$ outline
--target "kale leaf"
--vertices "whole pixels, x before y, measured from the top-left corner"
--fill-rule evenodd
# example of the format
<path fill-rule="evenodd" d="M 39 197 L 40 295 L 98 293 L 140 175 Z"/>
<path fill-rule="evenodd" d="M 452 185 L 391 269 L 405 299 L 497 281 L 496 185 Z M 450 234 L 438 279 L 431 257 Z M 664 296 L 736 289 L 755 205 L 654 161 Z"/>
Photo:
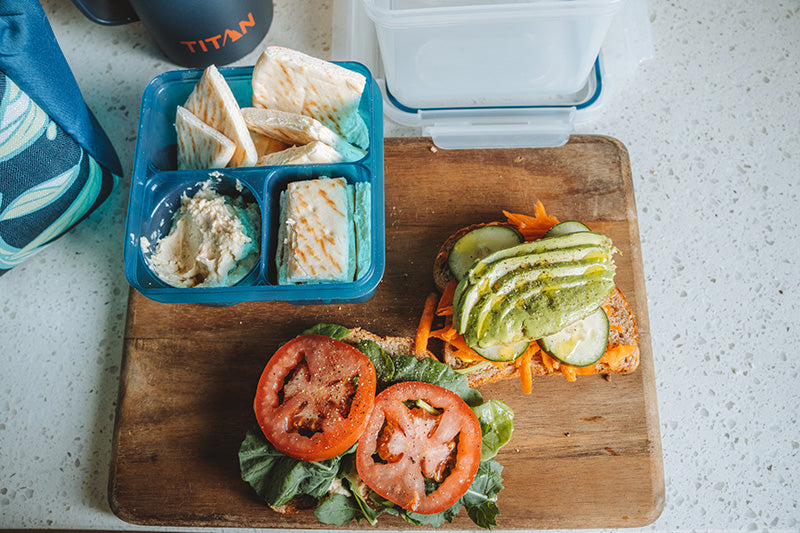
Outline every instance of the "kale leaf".
<path fill-rule="evenodd" d="M 326 495 L 332 483 L 339 475 L 339 465 L 342 456 L 323 461 L 313 462 L 302 461 L 287 456 L 277 450 L 264 436 L 260 428 L 257 426 L 250 429 L 240 447 L 239 456 L 241 475 L 268 504 L 276 507 L 283 505 L 296 496 L 303 495 L 318 499 Z"/>
<path fill-rule="evenodd" d="M 343 326 L 333 324 L 319 323 L 302 332 L 303 335 L 308 334 L 317 334 L 327 336 L 337 340 L 342 340 L 349 334 L 351 330 Z"/>

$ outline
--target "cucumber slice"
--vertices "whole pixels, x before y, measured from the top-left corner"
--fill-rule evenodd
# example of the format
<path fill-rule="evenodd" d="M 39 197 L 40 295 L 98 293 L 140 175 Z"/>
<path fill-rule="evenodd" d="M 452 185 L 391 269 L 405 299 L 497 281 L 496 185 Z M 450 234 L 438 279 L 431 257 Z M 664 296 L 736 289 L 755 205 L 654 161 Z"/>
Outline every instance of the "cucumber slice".
<path fill-rule="evenodd" d="M 531 341 L 520 341 L 520 342 L 509 344 L 499 344 L 486 347 L 478 347 L 472 346 L 473 350 L 486 359 L 497 362 L 509 362 L 514 360 L 521 356 L 529 347 Z"/>
<path fill-rule="evenodd" d="M 586 317 L 571 324 L 560 331 L 542 338 L 539 342 L 543 350 L 551 356 L 567 364 L 578 367 L 588 366 L 597 362 L 607 350 L 609 335 L 609 321 L 606 313 L 602 308 L 598 309 Z"/>
<path fill-rule="evenodd" d="M 448 259 L 448 265 L 451 272 L 459 282 L 475 262 L 499 250 L 515 246 L 523 242 L 524 238 L 517 230 L 503 225 L 489 225 L 470 231 L 457 240 L 450 252 Z"/>
<path fill-rule="evenodd" d="M 585 232 L 591 231 L 586 225 L 578 221 L 572 220 L 561 222 L 552 227 L 544 234 L 544 238 L 553 237 L 572 233 Z"/>

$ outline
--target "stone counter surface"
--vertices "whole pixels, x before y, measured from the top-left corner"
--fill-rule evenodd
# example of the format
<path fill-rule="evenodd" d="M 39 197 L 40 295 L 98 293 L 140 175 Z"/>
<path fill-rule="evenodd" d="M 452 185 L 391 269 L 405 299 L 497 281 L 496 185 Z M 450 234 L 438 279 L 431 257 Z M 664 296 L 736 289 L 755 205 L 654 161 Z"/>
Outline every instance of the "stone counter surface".
<path fill-rule="evenodd" d="M 665 511 L 646 531 L 800 531 L 800 446 L 798 356 L 800 305 L 798 188 L 800 169 L 800 9 L 798 2 L 699 1 L 678 3 L 650 0 L 649 10 L 655 52 L 623 87 L 619 87 L 596 120 L 579 128 L 579 133 L 607 134 L 621 140 L 629 149 L 639 218 L 655 366 L 666 485 Z M 139 23 L 112 28 L 89 22 L 68 0 L 43 0 L 44 8 L 86 99 L 118 151 L 126 175 L 104 207 L 32 259 L 0 279 L 0 528 L 137 530 L 110 513 L 106 495 L 128 289 L 122 268 L 123 232 L 141 94 L 150 78 L 176 67 L 164 59 Z M 327 59 L 332 52 L 332 2 L 276 0 L 274 23 L 262 45 L 281 44 Z M 386 122 L 386 136 L 419 135 L 419 131 Z M 258 49 L 235 64 L 254 64 Z"/>

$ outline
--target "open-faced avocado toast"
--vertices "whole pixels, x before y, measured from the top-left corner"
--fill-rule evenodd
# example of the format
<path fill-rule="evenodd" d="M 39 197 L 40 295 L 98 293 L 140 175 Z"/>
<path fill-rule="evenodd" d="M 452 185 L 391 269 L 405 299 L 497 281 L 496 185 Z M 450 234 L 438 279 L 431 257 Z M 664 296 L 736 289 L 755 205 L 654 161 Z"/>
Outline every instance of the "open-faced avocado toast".
<path fill-rule="evenodd" d="M 508 221 L 476 224 L 457 231 L 443 243 L 434 263 L 433 272 L 435 284 L 441 293 L 429 296 L 416 338 L 417 350 L 427 349 L 430 337 L 443 341 L 442 360 L 459 372 L 467 375 L 472 387 L 510 378 L 520 377 L 524 392 L 530 392 L 532 377 L 561 374 L 572 382 L 580 374 L 626 374 L 634 371 L 639 365 L 638 330 L 635 318 L 626 298 L 614 281 L 615 267 L 612 255 L 619 252 L 606 235 L 594 232 L 579 221 L 560 222 L 546 213 L 541 203 L 537 203 L 532 216 L 504 212 Z M 438 316 L 441 327 L 434 327 Z"/>

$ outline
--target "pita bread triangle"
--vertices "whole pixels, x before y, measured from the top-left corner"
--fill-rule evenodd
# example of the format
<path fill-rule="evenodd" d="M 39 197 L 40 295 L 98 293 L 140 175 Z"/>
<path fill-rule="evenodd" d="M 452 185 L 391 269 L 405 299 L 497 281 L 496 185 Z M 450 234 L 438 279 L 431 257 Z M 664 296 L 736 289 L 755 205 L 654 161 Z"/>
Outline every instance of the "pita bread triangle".
<path fill-rule="evenodd" d="M 356 161 L 364 157 L 364 151 L 352 145 L 332 130 L 312 117 L 272 109 L 254 108 L 242 108 L 242 114 L 247 125 L 250 130 L 278 140 L 289 145 L 303 145 L 316 141 L 323 142 L 341 154 L 343 161 Z"/>
<path fill-rule="evenodd" d="M 330 62 L 279 46 L 266 47 L 254 67 L 252 82 L 253 92 L 253 106 L 300 114 L 312 117 L 336 132 L 347 141 L 364 149 L 369 148 L 369 136 L 367 127 L 358 111 L 359 103 L 367 80 L 363 75 Z"/>
<path fill-rule="evenodd" d="M 282 151 L 273 153 L 263 156 L 258 159 L 257 166 L 267 166 L 309 164 L 328 163 L 337 163 L 342 161 L 341 154 L 328 145 L 320 141 L 314 141 L 308 144 L 300 146 L 293 146 Z"/>
<path fill-rule="evenodd" d="M 256 151 L 238 104 L 228 84 L 215 66 L 211 65 L 205 71 L 187 100 L 184 107 L 206 124 L 215 129 L 233 141 L 236 146 L 235 152 L 229 164 L 230 167 L 253 166 L 257 159 Z"/>
<path fill-rule="evenodd" d="M 218 131 L 206 124 L 182 106 L 178 106 L 175 124 L 178 144 L 177 153 L 178 169 L 224 168 L 229 162 L 234 154 L 236 146 L 231 140 Z"/>
<path fill-rule="evenodd" d="M 254 144 L 258 158 L 259 157 L 284 150 L 292 146 L 276 139 L 269 137 L 251 129 L 250 130 L 250 134 Z"/>

